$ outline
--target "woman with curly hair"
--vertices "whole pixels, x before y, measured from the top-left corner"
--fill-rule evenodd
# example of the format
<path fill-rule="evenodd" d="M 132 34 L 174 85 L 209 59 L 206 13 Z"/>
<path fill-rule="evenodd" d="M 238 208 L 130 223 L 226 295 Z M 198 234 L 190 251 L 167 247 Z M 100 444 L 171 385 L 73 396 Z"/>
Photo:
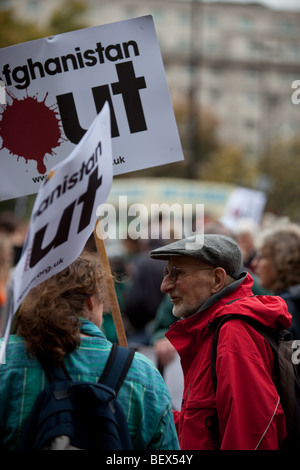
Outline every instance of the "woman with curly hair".
<path fill-rule="evenodd" d="M 17 333 L 24 338 L 28 354 L 37 357 L 43 362 L 47 361 L 60 365 L 65 356 L 80 346 L 82 332 L 81 327 L 85 318 L 100 328 L 105 300 L 104 282 L 106 274 L 102 273 L 100 265 L 96 263 L 96 257 L 79 257 L 75 263 L 31 290 L 21 306 L 17 321 Z"/>
<path fill-rule="evenodd" d="M 272 229 L 269 229 L 262 233 L 257 244 L 258 252 L 253 264 L 254 270 L 258 277 L 261 286 L 282 297 L 287 303 L 289 312 L 292 316 L 292 323 L 290 331 L 294 339 L 300 339 L 300 227 L 296 224 L 288 224 L 286 225 L 281 225 Z"/>
<path fill-rule="evenodd" d="M 45 386 L 47 379 L 41 363 L 60 364 L 64 363 L 72 379 L 93 382 L 97 382 L 103 371 L 111 350 L 112 345 L 105 337 L 100 329 L 104 310 L 106 305 L 106 274 L 95 255 L 84 254 L 68 267 L 31 290 L 22 304 L 17 315 L 17 335 L 11 335 L 7 346 L 5 362 L 0 368 L 0 449 L 17 449 L 22 431 L 38 394 Z M 127 418 L 133 449 L 178 449 L 178 442 L 173 419 L 171 400 L 164 382 L 159 372 L 147 358 L 136 352 L 132 363 L 118 394 L 118 399 L 124 410 Z"/>

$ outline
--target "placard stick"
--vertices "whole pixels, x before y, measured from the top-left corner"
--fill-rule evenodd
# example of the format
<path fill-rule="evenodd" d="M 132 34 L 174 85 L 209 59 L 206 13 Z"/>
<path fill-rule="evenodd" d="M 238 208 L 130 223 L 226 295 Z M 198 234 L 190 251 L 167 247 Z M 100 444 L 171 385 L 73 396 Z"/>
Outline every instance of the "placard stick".
<path fill-rule="evenodd" d="M 121 346 L 128 347 L 127 340 L 123 323 L 114 285 L 113 279 L 110 266 L 105 248 L 103 237 L 97 235 L 101 235 L 101 228 L 99 224 L 99 220 L 97 220 L 94 231 L 94 236 L 98 254 L 101 260 L 105 266 L 109 275 L 108 274 L 107 281 L 107 289 L 110 306 L 117 334 L 118 342 Z"/>

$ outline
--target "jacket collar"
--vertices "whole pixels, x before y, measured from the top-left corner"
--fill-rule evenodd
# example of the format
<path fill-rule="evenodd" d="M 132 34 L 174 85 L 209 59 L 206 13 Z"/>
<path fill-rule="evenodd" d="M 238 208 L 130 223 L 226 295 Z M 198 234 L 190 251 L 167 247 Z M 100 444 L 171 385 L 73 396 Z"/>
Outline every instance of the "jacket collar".
<path fill-rule="evenodd" d="M 204 310 L 208 308 L 225 297 L 226 297 L 238 288 L 242 283 L 245 279 L 247 275 L 247 272 L 242 272 L 238 280 L 235 281 L 228 286 L 224 288 L 220 291 L 212 296 L 203 304 L 199 310 L 199 312 Z"/>
<path fill-rule="evenodd" d="M 93 323 L 86 319 L 82 317 L 80 319 L 80 332 L 86 335 L 93 337 L 104 337 L 104 336 L 100 329 Z"/>
<path fill-rule="evenodd" d="M 190 363 L 190 358 L 198 352 L 207 335 L 212 333 L 211 325 L 216 318 L 226 314 L 233 313 L 231 303 L 236 302 L 235 310 L 254 319 L 271 328 L 278 329 L 286 329 L 290 327 L 291 321 L 291 316 L 288 312 L 286 304 L 284 300 L 277 296 L 253 296 L 252 287 L 254 282 L 252 276 L 248 273 L 243 273 L 239 279 L 213 296 L 206 302 L 201 307 L 198 312 L 186 318 L 179 320 L 172 324 L 166 336 L 174 346 L 181 357 L 182 367 L 185 357 Z"/>

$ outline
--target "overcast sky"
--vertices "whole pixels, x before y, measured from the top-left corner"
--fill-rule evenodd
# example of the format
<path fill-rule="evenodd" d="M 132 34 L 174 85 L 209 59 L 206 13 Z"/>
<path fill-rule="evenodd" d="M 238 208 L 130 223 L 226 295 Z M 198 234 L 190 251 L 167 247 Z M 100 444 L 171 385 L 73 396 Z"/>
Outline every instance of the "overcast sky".
<path fill-rule="evenodd" d="M 300 0 L 253 0 L 251 1 L 256 1 L 257 3 L 261 3 L 273 8 L 285 10 L 295 10 L 300 11 Z M 239 3 L 248 3 L 252 0 L 229 0 Z M 218 0 L 226 3 L 227 0 Z"/>
<path fill-rule="evenodd" d="M 268 6 L 270 6 L 277 9 L 285 9 L 300 10 L 300 0 L 260 0 L 259 3 L 262 3 Z"/>

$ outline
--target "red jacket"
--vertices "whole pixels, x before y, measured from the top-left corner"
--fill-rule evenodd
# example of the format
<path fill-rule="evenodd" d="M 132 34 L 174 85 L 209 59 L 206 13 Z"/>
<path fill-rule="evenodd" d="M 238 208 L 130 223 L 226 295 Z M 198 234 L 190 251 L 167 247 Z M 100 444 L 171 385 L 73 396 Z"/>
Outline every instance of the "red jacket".
<path fill-rule="evenodd" d="M 244 314 L 270 327 L 284 329 L 291 325 L 291 318 L 284 300 L 276 296 L 253 296 L 251 289 L 254 281 L 248 273 L 241 282 L 237 281 L 233 290 L 231 286 L 222 291 L 215 302 L 203 308 L 195 314 L 172 325 L 166 335 L 179 353 L 184 376 L 184 391 L 181 411 L 174 411 L 174 417 L 182 450 L 205 450 L 214 449 L 214 441 L 210 432 L 205 423 L 207 418 L 217 409 L 219 421 L 219 449 L 260 450 L 275 450 L 279 448 L 286 435 L 285 419 L 276 389 L 273 383 L 274 374 L 272 350 L 266 340 L 250 326 L 241 320 L 229 321 L 222 326 L 219 337 L 216 368 L 218 380 L 217 392 L 215 397 L 211 376 L 211 351 L 213 331 L 210 325 L 214 319 L 229 313 Z"/>

